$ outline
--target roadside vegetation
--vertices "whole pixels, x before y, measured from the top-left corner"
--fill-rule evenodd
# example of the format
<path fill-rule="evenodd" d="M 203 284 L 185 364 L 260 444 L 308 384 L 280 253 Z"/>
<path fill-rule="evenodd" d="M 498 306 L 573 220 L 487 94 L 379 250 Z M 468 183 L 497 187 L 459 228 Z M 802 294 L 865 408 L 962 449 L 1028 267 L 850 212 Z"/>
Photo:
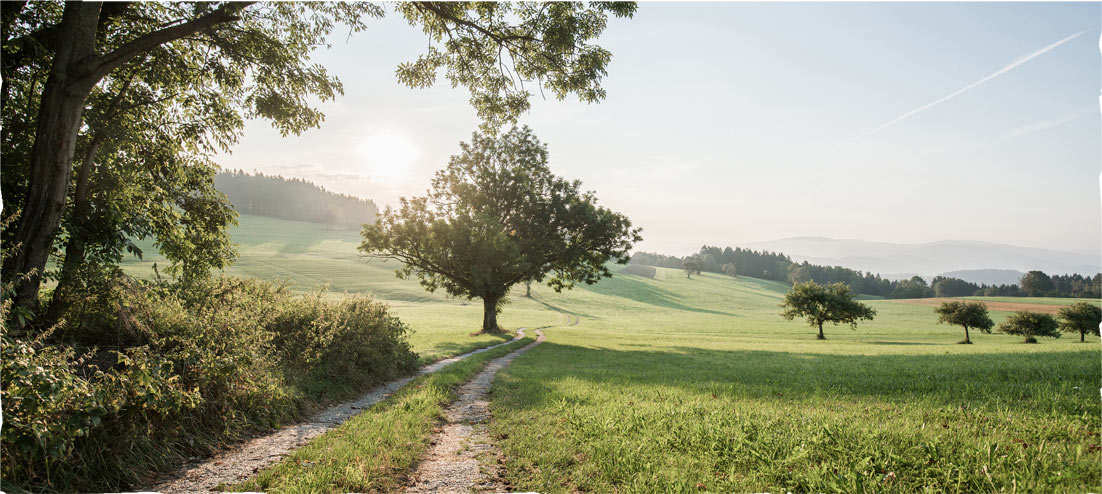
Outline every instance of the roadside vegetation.
<path fill-rule="evenodd" d="M 4 406 L 3 446 L 5 490 L 18 489 L 77 491 L 117 490 L 140 484 L 150 472 L 169 470 L 189 457 L 210 454 L 227 442 L 298 419 L 327 403 L 349 397 L 366 388 L 412 370 L 418 362 L 407 341 L 409 328 L 388 312 L 386 306 L 362 295 L 328 301 L 321 293 L 295 297 L 279 285 L 257 280 L 213 279 L 198 282 L 136 281 L 122 276 L 94 292 L 81 295 L 57 327 L 32 337 L 5 327 L 0 361 Z"/>

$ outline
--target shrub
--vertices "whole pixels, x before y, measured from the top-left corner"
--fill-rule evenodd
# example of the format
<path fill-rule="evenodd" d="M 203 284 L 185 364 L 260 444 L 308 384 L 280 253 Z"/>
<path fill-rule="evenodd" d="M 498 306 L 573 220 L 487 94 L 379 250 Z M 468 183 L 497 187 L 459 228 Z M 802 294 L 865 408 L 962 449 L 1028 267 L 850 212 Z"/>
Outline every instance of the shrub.
<path fill-rule="evenodd" d="M 363 296 L 328 301 L 323 293 L 295 298 L 282 286 L 260 281 L 225 278 L 190 282 L 140 282 L 119 275 L 107 288 L 80 295 L 56 330 L 33 335 L 13 335 L 3 330 L 0 367 L 3 389 L 2 471 L 5 491 L 15 487 L 33 490 L 118 490 L 136 487 L 152 471 L 171 469 L 189 456 L 205 454 L 244 434 L 294 420 L 330 400 L 339 399 L 414 368 L 417 359 L 406 341 L 410 329 L 389 313 L 386 306 Z M 7 320 L 6 304 L 0 315 Z"/>
<path fill-rule="evenodd" d="M 656 268 L 651 266 L 647 266 L 636 264 L 629 264 L 620 271 L 623 274 L 628 274 L 646 277 L 654 279 L 656 275 Z"/>

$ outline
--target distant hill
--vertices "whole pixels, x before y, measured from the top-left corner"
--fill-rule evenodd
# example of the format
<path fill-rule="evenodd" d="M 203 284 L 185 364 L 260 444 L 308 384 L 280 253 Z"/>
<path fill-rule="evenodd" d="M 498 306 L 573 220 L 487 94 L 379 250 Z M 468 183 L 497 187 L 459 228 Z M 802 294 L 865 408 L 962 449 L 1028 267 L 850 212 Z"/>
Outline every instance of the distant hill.
<path fill-rule="evenodd" d="M 966 281 L 978 284 L 995 285 L 1003 285 L 1018 284 L 1021 278 L 1025 273 L 1017 270 L 1001 269 L 978 269 L 974 270 L 960 270 L 940 273 L 941 276 L 960 279 Z"/>
<path fill-rule="evenodd" d="M 313 183 L 297 178 L 290 179 L 279 176 L 246 173 L 238 169 L 220 173 L 215 178 L 215 188 L 226 194 L 238 213 L 309 222 L 353 226 L 375 222 L 378 214 L 378 208 L 373 201 L 331 192 Z"/>
<path fill-rule="evenodd" d="M 1023 247 L 976 241 L 944 241 L 916 244 L 907 244 L 815 237 L 796 237 L 772 241 L 740 244 L 745 247 L 783 252 L 794 260 L 826 265 L 839 265 L 868 272 L 881 273 L 916 273 L 924 277 L 957 271 L 1005 271 L 999 276 L 1009 276 L 1009 271 L 1025 271 L 1037 269 L 1053 274 L 1081 273 L 1085 275 L 1099 272 L 1102 267 L 1099 256 L 1073 252 Z"/>

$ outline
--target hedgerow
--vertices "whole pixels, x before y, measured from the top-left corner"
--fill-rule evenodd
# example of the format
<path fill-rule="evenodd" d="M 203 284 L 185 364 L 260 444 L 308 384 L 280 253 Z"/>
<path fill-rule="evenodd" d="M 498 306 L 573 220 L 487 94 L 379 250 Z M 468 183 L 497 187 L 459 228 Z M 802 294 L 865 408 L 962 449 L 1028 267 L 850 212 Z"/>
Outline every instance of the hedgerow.
<path fill-rule="evenodd" d="M 382 304 L 362 295 L 329 299 L 324 292 L 299 297 L 271 282 L 226 278 L 191 281 L 138 281 L 119 275 L 105 286 L 81 295 L 66 313 L 62 323 L 48 330 L 0 330 L 0 377 L 3 401 L 2 464 L 3 490 L 62 491 L 99 491 L 143 488 L 157 473 L 177 466 L 190 457 L 206 455 L 229 441 L 297 419 L 330 401 L 345 398 L 371 385 L 414 370 L 417 360 L 407 341 L 410 330 Z M 0 305 L 0 316 L 7 322 L 9 304 Z"/>

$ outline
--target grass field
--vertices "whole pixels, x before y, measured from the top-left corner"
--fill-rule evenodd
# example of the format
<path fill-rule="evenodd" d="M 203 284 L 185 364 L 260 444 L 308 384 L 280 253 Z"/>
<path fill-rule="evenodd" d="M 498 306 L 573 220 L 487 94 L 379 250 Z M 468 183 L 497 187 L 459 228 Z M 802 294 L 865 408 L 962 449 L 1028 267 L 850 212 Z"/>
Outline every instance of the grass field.
<path fill-rule="evenodd" d="M 544 491 L 902 491 L 1098 491 L 1102 477 L 1099 339 L 1082 344 L 1072 335 L 1024 346 L 1016 336 L 972 332 L 973 345 L 957 345 L 962 329 L 938 324 L 931 307 L 881 300 L 866 301 L 878 311 L 876 319 L 857 328 L 827 326 L 827 341 L 817 341 L 806 323 L 781 320 L 778 309 L 786 284 L 705 273 L 688 281 L 680 271 L 659 269 L 655 279 L 623 275 L 561 294 L 537 286 L 532 299 L 515 296 L 500 318 L 506 327 L 560 324 L 576 317 L 580 324 L 547 329 L 548 341 L 517 360 L 499 375 L 493 395 L 494 429 L 505 452 L 509 481 L 520 489 Z M 240 244 L 241 258 L 228 274 L 287 279 L 296 290 L 311 290 L 326 281 L 334 292 L 369 292 L 393 305 L 394 311 L 414 328 L 413 346 L 429 359 L 490 343 L 491 337 L 469 337 L 481 319 L 481 305 L 425 293 L 416 282 L 394 279 L 395 265 L 361 260 L 356 254 L 357 231 L 245 216 L 233 236 Z M 1068 303 L 1063 299 L 998 298 L 993 300 L 1042 304 Z M 148 276 L 151 259 L 126 264 L 129 272 Z M 992 318 L 999 323 L 1010 313 L 993 310 Z"/>

